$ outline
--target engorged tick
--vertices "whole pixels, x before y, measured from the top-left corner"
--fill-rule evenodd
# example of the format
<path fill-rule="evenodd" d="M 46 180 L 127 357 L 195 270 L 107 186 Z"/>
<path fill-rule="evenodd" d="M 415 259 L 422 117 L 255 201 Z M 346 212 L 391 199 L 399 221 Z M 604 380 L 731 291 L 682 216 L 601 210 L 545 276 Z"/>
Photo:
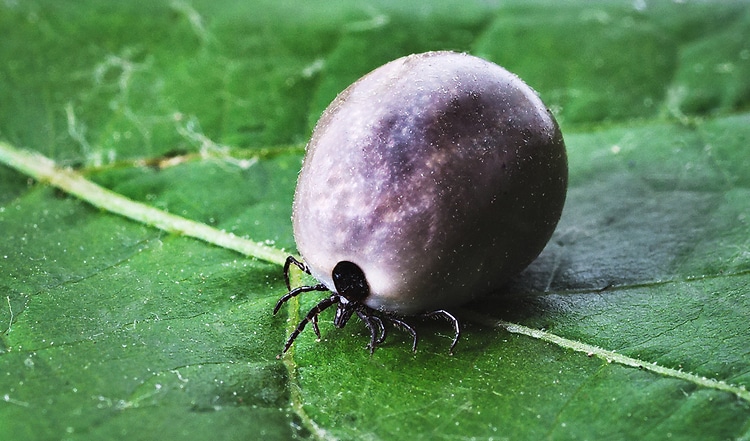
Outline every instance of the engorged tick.
<path fill-rule="evenodd" d="M 320 339 L 318 315 L 335 304 L 334 326 L 342 328 L 354 314 L 369 328 L 371 352 L 386 339 L 386 324 L 392 324 L 411 334 L 415 351 L 418 333 L 404 319 L 413 315 L 449 320 L 455 332 L 450 348 L 451 354 L 461 333 L 457 319 L 446 310 L 498 289 L 537 257 L 553 233 L 563 208 L 567 186 L 567 160 L 564 142 L 556 121 L 533 90 L 515 76 L 495 64 L 473 56 L 450 52 L 430 52 L 399 58 L 367 74 L 338 95 L 321 116 L 311 137 L 297 185 L 293 207 L 294 237 L 303 261 L 288 257 L 284 270 L 288 293 L 277 302 L 274 313 L 290 298 L 309 291 L 330 291 L 300 322 L 284 346 L 285 353 L 309 322 Z M 292 265 L 316 278 L 320 284 L 291 289 L 288 273 Z"/>

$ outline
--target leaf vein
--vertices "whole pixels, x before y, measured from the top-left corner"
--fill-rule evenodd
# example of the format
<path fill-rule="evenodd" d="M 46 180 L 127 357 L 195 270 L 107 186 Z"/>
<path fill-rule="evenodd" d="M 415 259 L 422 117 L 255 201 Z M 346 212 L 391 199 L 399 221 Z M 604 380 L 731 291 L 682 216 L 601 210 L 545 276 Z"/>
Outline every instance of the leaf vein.
<path fill-rule="evenodd" d="M 565 338 L 542 330 L 530 328 L 523 325 L 496 319 L 476 313 L 472 313 L 464 310 L 464 315 L 481 324 L 504 329 L 508 332 L 515 334 L 523 335 L 554 344 L 564 348 L 594 356 L 605 360 L 609 363 L 615 363 L 644 370 L 664 376 L 682 380 L 707 388 L 730 393 L 745 401 L 750 402 L 750 392 L 742 385 L 729 384 L 724 381 L 658 365 L 654 362 L 650 362 L 631 357 L 593 345 Z"/>

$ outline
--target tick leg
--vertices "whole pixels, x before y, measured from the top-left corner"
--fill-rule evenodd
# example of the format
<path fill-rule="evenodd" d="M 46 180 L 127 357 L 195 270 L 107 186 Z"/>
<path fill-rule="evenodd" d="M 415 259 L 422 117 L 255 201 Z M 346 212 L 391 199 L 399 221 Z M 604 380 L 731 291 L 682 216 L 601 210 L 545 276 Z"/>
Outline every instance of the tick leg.
<path fill-rule="evenodd" d="M 334 304 L 338 301 L 337 297 L 331 295 L 331 297 L 324 299 L 311 309 L 308 313 L 300 322 L 290 336 L 285 345 L 282 353 L 286 353 L 300 333 L 303 331 L 307 323 L 312 321 L 316 323 L 318 315 L 323 311 Z"/>
<path fill-rule="evenodd" d="M 418 340 L 417 331 L 410 325 L 404 321 L 399 318 L 392 316 L 387 316 L 387 319 L 395 325 L 404 330 L 410 333 L 413 339 L 413 343 L 412 348 L 413 352 L 417 352 L 416 351 Z"/>
<path fill-rule="evenodd" d="M 459 339 L 460 335 L 460 328 L 458 319 L 454 316 L 445 310 L 439 309 L 441 310 L 437 310 L 423 314 L 422 316 L 426 317 L 435 318 L 442 318 L 444 319 L 453 325 L 455 331 L 455 335 L 449 350 L 449 354 L 453 356 L 453 351 Z"/>
<path fill-rule="evenodd" d="M 283 271 L 286 285 L 287 289 L 291 290 L 289 278 L 289 269 L 292 264 L 299 268 L 302 271 L 310 275 L 310 271 L 306 264 L 297 260 L 295 257 L 290 255 L 287 258 L 285 262 Z"/>
<path fill-rule="evenodd" d="M 327 291 L 328 289 L 322 284 L 311 286 L 302 286 L 290 291 L 279 299 L 273 311 L 273 314 L 276 314 L 282 305 L 284 303 L 293 297 L 305 292 L 316 291 Z"/>
<path fill-rule="evenodd" d="M 372 316 L 366 314 L 365 312 L 358 309 L 355 312 L 359 318 L 363 321 L 369 330 L 371 335 L 371 340 L 369 344 L 371 356 L 373 354 L 376 346 L 377 346 L 378 334 L 376 327 L 383 327 L 382 322 L 379 318 Z"/>
<path fill-rule="evenodd" d="M 314 315 L 311 321 L 313 326 L 314 333 L 315 332 L 318 339 L 318 341 L 322 339 L 320 331 L 318 324 L 318 315 Z"/>
<path fill-rule="evenodd" d="M 380 345 L 381 344 L 385 341 L 386 335 L 386 329 L 382 320 L 380 317 L 373 315 L 371 317 L 373 321 L 377 324 L 380 332 L 380 335 L 376 341 L 376 345 Z"/>

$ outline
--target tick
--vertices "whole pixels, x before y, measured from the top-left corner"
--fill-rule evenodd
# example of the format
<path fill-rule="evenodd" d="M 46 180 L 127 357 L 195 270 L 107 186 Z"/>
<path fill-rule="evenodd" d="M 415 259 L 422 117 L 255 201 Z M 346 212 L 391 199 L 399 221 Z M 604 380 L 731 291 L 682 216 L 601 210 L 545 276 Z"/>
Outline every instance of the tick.
<path fill-rule="evenodd" d="M 399 58 L 372 71 L 341 92 L 322 114 L 309 141 L 295 192 L 292 221 L 295 239 L 302 261 L 290 256 L 283 270 L 288 291 L 275 305 L 274 314 L 292 297 L 311 291 L 329 292 L 299 323 L 283 347 L 285 353 L 309 322 L 319 339 L 318 314 L 335 305 L 334 327 L 342 328 L 355 314 L 370 331 L 370 352 L 385 341 L 388 323 L 409 332 L 416 351 L 417 331 L 405 320 L 413 315 L 447 320 L 454 329 L 451 354 L 461 334 L 458 319 L 447 310 L 497 290 L 538 256 L 555 230 L 566 196 L 568 170 L 564 141 L 556 121 L 535 92 L 520 79 L 494 63 L 470 55 L 451 52 L 430 52 Z M 290 288 L 289 271 L 293 266 L 313 276 L 319 284 Z"/>

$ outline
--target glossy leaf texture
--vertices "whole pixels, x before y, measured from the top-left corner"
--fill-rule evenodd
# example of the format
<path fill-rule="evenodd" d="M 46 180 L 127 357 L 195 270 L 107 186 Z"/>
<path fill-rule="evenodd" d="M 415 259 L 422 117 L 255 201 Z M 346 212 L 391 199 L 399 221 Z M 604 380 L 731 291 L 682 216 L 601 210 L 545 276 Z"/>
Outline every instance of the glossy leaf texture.
<path fill-rule="evenodd" d="M 273 304 L 285 291 L 281 266 L 99 209 L 2 163 L 0 173 L 0 439 L 28 440 L 149 439 L 475 439 L 750 439 L 750 65 L 750 2 L 592 2 L 206 1 L 117 2 L 32 0 L 0 3 L 0 140 L 8 145 L 38 152 L 108 189 L 149 206 L 294 253 L 290 207 L 304 145 L 318 116 L 339 91 L 373 68 L 403 55 L 430 50 L 466 51 L 499 63 L 534 87 L 558 118 L 569 150 L 570 186 L 563 219 L 543 254 L 504 290 L 456 311 L 465 329 L 454 356 L 447 355 L 452 329 L 441 321 L 413 321 L 421 336 L 417 353 L 410 352 L 410 337 L 396 329 L 371 357 L 367 329 L 355 318 L 342 330 L 334 329 L 330 312 L 321 316 L 322 341 L 306 329 L 286 356 L 277 358 L 292 325 L 320 299 L 312 292 L 272 317 Z"/>

